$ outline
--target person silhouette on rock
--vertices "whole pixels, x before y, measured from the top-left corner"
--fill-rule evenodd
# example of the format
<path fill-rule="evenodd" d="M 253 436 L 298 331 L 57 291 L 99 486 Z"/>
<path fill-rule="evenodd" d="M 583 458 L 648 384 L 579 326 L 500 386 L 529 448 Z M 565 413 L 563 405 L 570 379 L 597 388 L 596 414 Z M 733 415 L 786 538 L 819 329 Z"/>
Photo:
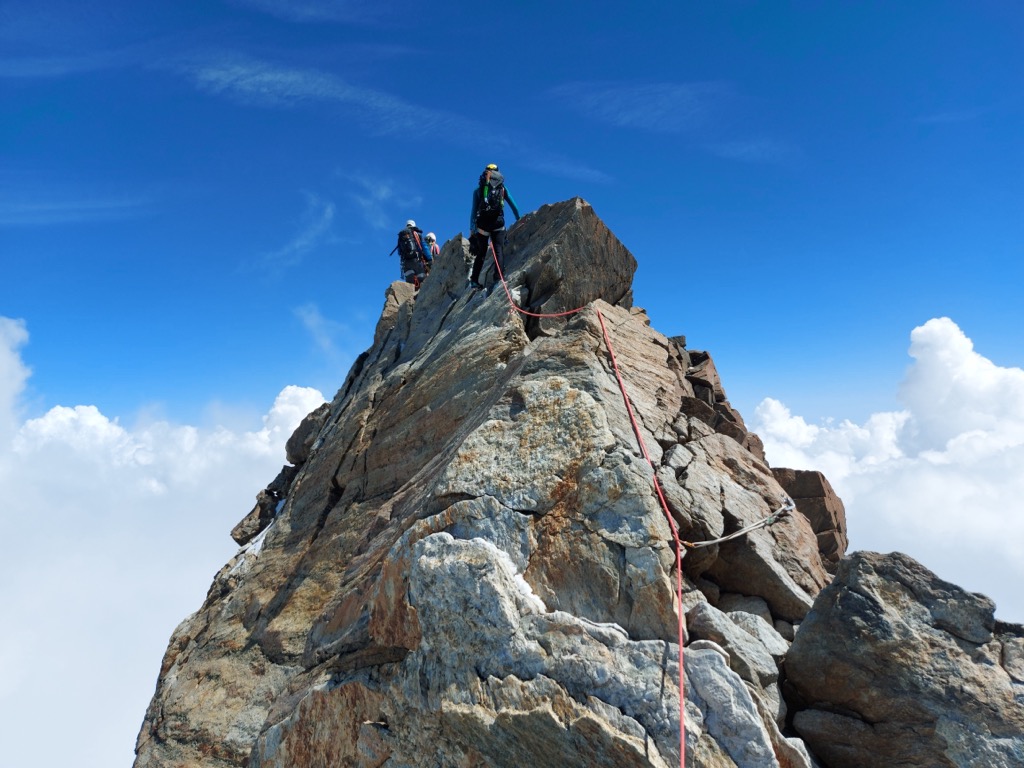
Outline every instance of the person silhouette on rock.
<path fill-rule="evenodd" d="M 503 204 L 507 201 L 517 221 L 520 216 L 518 209 L 513 199 L 504 185 L 504 178 L 496 164 L 488 164 L 481 175 L 473 195 L 470 225 L 470 252 L 474 258 L 468 286 L 475 291 L 482 288 L 479 279 L 489 240 L 492 245 L 499 265 L 504 269 L 503 254 L 506 236 Z"/>

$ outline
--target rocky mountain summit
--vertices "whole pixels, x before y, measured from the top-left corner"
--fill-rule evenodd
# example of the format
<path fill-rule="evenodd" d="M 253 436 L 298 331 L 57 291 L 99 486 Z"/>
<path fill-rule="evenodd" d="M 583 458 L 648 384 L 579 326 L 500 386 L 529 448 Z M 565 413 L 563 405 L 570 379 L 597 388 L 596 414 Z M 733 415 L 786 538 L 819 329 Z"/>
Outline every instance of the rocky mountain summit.
<path fill-rule="evenodd" d="M 707 767 L 1024 766 L 1024 628 L 995 621 L 992 601 L 942 581 L 903 554 L 846 553 L 846 521 L 842 503 L 821 473 L 768 467 L 760 441 L 730 404 L 710 354 L 658 333 L 631 300 L 635 260 L 582 199 L 574 199 L 527 214 L 511 231 L 506 251 L 508 294 L 500 282 L 490 294 L 465 292 L 467 243 L 461 236 L 448 241 L 420 292 L 401 282 L 390 285 L 372 347 L 359 357 L 334 399 L 309 415 L 287 443 L 287 464 L 232 533 L 241 548 L 216 576 L 203 606 L 174 630 L 137 743 L 135 768 L 219 768 L 567 766 L 678 766 L 684 727 L 686 765 Z M 682 601 L 677 600 L 673 524 L 688 543 L 715 541 L 787 508 L 791 498 L 796 509 L 738 538 L 684 551 Z M 680 723 L 678 640 L 683 620 L 685 717 Z M 654 490 L 655 477 L 664 494 L 671 524 Z"/>

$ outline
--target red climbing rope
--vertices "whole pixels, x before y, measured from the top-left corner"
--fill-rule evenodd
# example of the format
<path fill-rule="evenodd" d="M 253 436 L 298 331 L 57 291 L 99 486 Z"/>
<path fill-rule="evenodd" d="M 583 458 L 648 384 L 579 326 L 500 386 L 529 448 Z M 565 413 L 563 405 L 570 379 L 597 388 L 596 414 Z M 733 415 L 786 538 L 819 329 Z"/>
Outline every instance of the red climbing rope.
<path fill-rule="evenodd" d="M 684 643 L 685 629 L 682 598 L 683 588 L 682 553 L 683 545 L 657 476 L 657 469 L 648 452 L 623 379 L 619 370 L 613 346 L 601 312 L 595 309 L 601 326 L 605 343 L 608 349 L 613 368 L 635 435 L 644 457 L 652 469 L 654 487 L 672 534 L 676 553 L 678 623 L 679 706 L 680 728 L 680 768 L 685 768 L 685 706 Z M 568 316 L 582 311 L 584 307 L 558 313 L 542 314 L 530 313 L 517 306 L 512 298 L 491 242 L 490 247 L 496 268 L 512 309 L 521 314 L 532 317 L 549 318 Z"/>
<path fill-rule="evenodd" d="M 672 517 L 657 476 L 657 469 L 647 450 L 618 366 L 613 347 L 601 311 L 596 310 L 615 373 L 635 435 L 645 458 L 652 469 L 654 486 L 674 539 L 676 553 L 678 623 L 679 704 L 680 712 L 680 767 L 685 768 L 685 694 L 684 671 L 684 640 L 685 630 L 682 597 L 683 591 L 682 546 L 677 527 Z"/>
<path fill-rule="evenodd" d="M 540 314 L 528 312 L 519 307 L 513 300 L 504 277 L 493 246 L 493 241 L 489 245 L 499 277 L 501 281 L 509 301 L 510 306 L 517 312 L 523 315 L 536 318 L 552 318 L 569 316 L 581 311 L 586 307 L 580 307 L 562 312 L 556 313 L 544 313 Z"/>

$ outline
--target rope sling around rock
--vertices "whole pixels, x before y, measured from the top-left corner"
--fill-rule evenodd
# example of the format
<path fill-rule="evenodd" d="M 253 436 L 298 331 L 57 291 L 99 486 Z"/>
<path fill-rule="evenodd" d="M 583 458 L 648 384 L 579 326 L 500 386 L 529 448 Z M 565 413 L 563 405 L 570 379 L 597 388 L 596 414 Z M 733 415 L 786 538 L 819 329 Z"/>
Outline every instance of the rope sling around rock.
<path fill-rule="evenodd" d="M 787 497 L 779 508 L 764 518 L 743 528 L 717 539 L 698 542 L 684 541 L 680 539 L 678 528 L 671 514 L 657 475 L 657 469 L 648 452 L 619 368 L 611 339 L 602 313 L 595 308 L 612 365 L 634 433 L 644 458 L 652 469 L 653 485 L 674 540 L 676 559 L 676 595 L 678 610 L 678 656 L 679 674 L 678 678 L 680 729 L 680 768 L 685 768 L 685 686 L 684 653 L 685 619 L 682 611 L 683 579 L 682 560 L 684 547 L 694 549 L 710 546 L 738 538 L 760 528 L 767 527 L 795 509 L 793 501 Z M 488 243 L 493 259 L 511 309 L 520 314 L 536 318 L 553 318 L 570 316 L 582 311 L 585 306 L 557 313 L 532 313 L 521 308 L 514 302 L 492 243 Z"/>

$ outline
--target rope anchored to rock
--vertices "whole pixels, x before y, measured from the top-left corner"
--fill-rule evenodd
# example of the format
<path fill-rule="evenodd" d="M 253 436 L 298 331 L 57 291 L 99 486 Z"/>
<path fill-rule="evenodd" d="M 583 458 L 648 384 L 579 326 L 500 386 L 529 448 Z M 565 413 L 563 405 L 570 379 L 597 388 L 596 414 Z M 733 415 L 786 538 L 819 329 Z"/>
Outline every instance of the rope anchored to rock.
<path fill-rule="evenodd" d="M 682 561 L 684 548 L 693 549 L 710 546 L 734 539 L 761 528 L 767 527 L 795 509 L 793 502 L 787 497 L 781 507 L 763 519 L 725 536 L 710 541 L 690 542 L 680 540 L 678 527 L 671 513 L 657 476 L 657 468 L 648 452 L 623 379 L 619 370 L 613 345 L 601 311 L 595 309 L 612 364 L 612 368 L 617 380 L 633 430 L 643 456 L 652 469 L 654 487 L 675 543 L 676 565 L 676 598 L 678 602 L 678 674 L 680 731 L 680 768 L 685 768 L 686 756 L 684 643 L 685 637 L 685 621 L 683 611 L 683 576 Z M 586 307 L 580 307 L 562 312 L 545 314 L 526 311 L 516 304 L 509 289 L 492 244 L 490 248 L 498 274 L 512 310 L 523 315 L 536 318 L 549 318 L 566 317 L 580 312 Z"/>
<path fill-rule="evenodd" d="M 586 307 L 580 307 L 556 313 L 534 313 L 523 309 L 516 304 L 512 297 L 494 249 L 493 242 L 489 245 L 498 275 L 502 284 L 509 302 L 511 309 L 522 315 L 535 318 L 554 318 L 571 316 L 582 311 Z"/>
<path fill-rule="evenodd" d="M 764 518 L 725 536 L 711 540 L 695 542 L 681 541 L 682 545 L 688 549 L 697 549 L 723 543 L 743 536 L 755 530 L 761 529 L 773 524 L 786 515 L 795 510 L 795 503 L 787 497 L 782 506 Z"/>

